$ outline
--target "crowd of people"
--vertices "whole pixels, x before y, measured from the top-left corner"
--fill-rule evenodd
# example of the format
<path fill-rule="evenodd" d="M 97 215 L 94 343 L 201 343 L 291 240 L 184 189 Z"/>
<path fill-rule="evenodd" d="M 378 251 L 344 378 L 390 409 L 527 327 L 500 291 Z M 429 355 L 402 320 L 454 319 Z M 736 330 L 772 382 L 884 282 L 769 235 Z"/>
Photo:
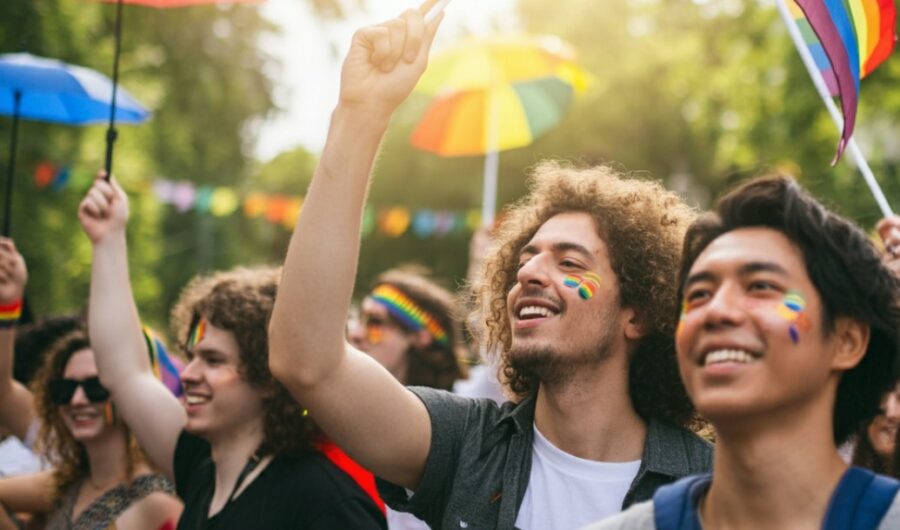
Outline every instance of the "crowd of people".
<path fill-rule="evenodd" d="M 101 172 L 79 207 L 78 219 L 94 250 L 87 316 L 18 329 L 28 270 L 12 239 L 0 239 L 0 430 L 9 437 L 0 447 L 0 528 L 95 529 L 521 529 L 900 529 L 900 475 L 898 359 L 900 352 L 900 216 L 880 221 L 877 239 L 830 210 L 787 175 L 753 178 L 718 199 L 711 211 L 702 214 L 655 180 L 631 176 L 608 166 L 582 167 L 551 160 L 531 169 L 529 194 L 508 208 L 486 245 L 476 245 L 468 283 L 456 294 L 418 270 L 387 270 L 353 306 L 361 224 L 372 168 L 392 114 L 421 77 L 442 16 L 425 18 L 434 0 L 421 7 L 356 33 L 343 67 L 339 103 L 282 268 L 242 268 L 195 277 L 184 289 L 171 314 L 172 355 L 184 361 L 177 390 L 161 376 L 159 351 L 142 324 L 131 292 L 126 235 L 129 199 L 115 180 Z M 20 376 L 13 367 L 37 359 L 40 366 Z M 484 384 L 460 386 L 469 374 Z"/>

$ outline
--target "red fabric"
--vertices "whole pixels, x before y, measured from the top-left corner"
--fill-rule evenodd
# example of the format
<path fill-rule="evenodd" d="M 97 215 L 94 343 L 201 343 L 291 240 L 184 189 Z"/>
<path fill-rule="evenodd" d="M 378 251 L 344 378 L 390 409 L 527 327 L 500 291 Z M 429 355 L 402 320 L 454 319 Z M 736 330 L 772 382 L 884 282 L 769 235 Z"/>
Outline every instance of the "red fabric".
<path fill-rule="evenodd" d="M 383 513 L 385 511 L 385 504 L 378 494 L 373 474 L 358 464 L 329 439 L 323 437 L 315 443 L 316 448 L 341 469 L 353 478 L 356 483 L 370 496 Z"/>
<path fill-rule="evenodd" d="M 175 524 L 171 521 L 167 521 L 157 530 L 176 530 L 176 528 Z"/>

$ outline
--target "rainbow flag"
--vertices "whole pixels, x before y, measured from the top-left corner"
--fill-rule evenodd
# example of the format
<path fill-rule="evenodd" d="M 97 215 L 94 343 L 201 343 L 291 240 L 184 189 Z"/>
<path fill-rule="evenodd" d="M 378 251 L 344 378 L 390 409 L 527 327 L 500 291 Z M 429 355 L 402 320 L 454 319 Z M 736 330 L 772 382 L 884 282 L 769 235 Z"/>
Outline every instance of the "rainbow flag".
<path fill-rule="evenodd" d="M 183 364 L 179 359 L 168 354 L 165 345 L 158 335 L 148 326 L 143 326 L 143 333 L 154 374 L 176 397 L 181 397 L 183 390 L 180 381 L 180 374 L 183 369 Z"/>
<path fill-rule="evenodd" d="M 854 130 L 861 79 L 866 77 L 891 54 L 896 39 L 895 30 L 896 7 L 893 0 L 788 0 L 787 4 L 809 50 L 832 96 L 839 97 L 844 120 L 842 135 L 834 162 L 840 158 Z"/>

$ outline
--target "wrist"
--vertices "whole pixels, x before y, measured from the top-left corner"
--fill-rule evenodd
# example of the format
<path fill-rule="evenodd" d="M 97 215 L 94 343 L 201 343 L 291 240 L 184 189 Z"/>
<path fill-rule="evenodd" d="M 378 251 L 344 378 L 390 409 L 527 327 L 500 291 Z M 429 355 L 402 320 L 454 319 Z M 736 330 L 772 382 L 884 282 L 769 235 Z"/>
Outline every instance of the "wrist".
<path fill-rule="evenodd" d="M 384 107 L 372 105 L 351 104 L 344 102 L 339 102 L 332 114 L 332 127 L 346 125 L 361 133 L 369 132 L 381 134 L 386 130 L 390 122 L 393 112 Z"/>
<path fill-rule="evenodd" d="M 94 250 L 96 251 L 100 251 L 106 248 L 118 249 L 119 248 L 126 245 L 126 238 L 124 229 L 122 230 L 114 230 L 106 234 L 101 238 L 93 242 Z"/>
<path fill-rule="evenodd" d="M 23 300 L 20 298 L 15 301 L 0 302 L 0 329 L 11 328 L 16 326 L 21 316 L 23 304 Z"/>

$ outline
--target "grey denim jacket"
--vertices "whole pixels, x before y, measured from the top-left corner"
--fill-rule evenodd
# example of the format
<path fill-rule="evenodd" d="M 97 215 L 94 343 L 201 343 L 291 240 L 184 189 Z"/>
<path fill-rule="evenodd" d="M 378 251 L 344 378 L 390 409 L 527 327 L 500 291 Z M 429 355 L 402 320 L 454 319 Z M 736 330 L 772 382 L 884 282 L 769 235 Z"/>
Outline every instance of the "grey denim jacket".
<path fill-rule="evenodd" d="M 517 404 L 509 402 L 499 406 L 491 400 L 463 398 L 444 391 L 420 387 L 409 387 L 423 402 L 430 414 L 432 429 L 431 447 L 419 486 L 412 496 L 403 488 L 378 479 L 378 488 L 385 502 L 395 510 L 410 512 L 436 529 L 513 529 L 519 507 L 525 494 L 531 471 L 535 396 L 530 396 Z M 636 502 L 650 499 L 657 488 L 685 476 L 710 471 L 712 467 L 712 445 L 691 432 L 652 419 L 648 425 L 647 438 L 640 468 L 624 500 L 623 509 Z"/>

